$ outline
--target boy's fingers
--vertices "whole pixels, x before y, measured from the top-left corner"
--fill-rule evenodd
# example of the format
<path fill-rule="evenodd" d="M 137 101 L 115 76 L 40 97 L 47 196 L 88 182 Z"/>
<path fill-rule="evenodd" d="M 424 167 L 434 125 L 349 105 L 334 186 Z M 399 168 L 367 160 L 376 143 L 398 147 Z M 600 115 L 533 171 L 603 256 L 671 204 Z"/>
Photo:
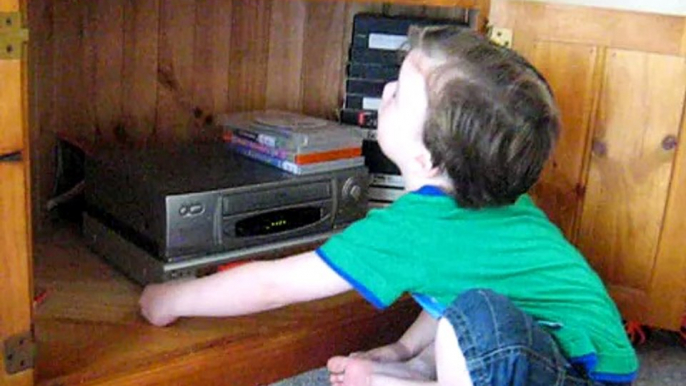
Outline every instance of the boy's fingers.
<path fill-rule="evenodd" d="M 344 376 L 341 374 L 331 374 L 329 378 L 329 380 L 332 386 L 336 386 L 342 384 L 344 379 Z"/>

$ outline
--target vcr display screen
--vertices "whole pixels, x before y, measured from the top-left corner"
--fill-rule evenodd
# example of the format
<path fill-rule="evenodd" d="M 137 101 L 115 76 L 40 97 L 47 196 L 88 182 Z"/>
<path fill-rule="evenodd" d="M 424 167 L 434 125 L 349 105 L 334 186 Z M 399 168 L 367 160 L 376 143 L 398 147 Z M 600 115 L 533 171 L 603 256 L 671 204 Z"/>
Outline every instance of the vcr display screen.
<path fill-rule="evenodd" d="M 297 229 L 320 220 L 322 216 L 322 208 L 318 206 L 301 207 L 285 209 L 261 214 L 237 221 L 235 225 L 235 235 L 238 237 L 246 237 L 272 234 L 294 229 Z"/>

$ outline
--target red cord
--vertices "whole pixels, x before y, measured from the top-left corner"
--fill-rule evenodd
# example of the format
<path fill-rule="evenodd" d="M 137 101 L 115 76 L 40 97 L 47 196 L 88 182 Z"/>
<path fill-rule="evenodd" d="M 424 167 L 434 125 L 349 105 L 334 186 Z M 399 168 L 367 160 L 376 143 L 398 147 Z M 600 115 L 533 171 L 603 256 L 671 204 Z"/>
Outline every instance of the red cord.
<path fill-rule="evenodd" d="M 646 335 L 644 327 L 638 322 L 632 321 L 627 321 L 625 324 L 625 330 L 630 340 L 633 344 L 640 345 L 646 342 Z"/>
<path fill-rule="evenodd" d="M 217 268 L 217 272 L 229 270 L 248 263 L 250 261 L 235 261 L 237 262 L 232 262 L 221 265 Z"/>
<path fill-rule="evenodd" d="M 48 290 L 46 289 L 38 289 L 35 294 L 33 302 L 33 306 L 34 308 L 38 306 L 44 302 L 48 295 Z"/>

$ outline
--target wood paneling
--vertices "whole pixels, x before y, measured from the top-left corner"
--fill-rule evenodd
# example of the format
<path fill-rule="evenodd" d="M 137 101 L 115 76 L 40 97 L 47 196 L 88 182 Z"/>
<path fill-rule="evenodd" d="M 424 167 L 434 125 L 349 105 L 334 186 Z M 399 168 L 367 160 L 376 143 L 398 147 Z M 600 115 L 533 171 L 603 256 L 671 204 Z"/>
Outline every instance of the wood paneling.
<path fill-rule="evenodd" d="M 668 199 L 666 205 L 662 232 L 655 261 L 655 266 L 650 285 L 650 308 L 661 312 L 645 313 L 644 317 L 647 324 L 677 331 L 681 326 L 680 322 L 684 312 L 683 304 L 673 299 L 686 299 L 686 259 L 684 255 L 686 248 L 686 238 L 683 233 L 686 228 L 686 167 L 686 103 L 682 112 L 681 133 L 677 147 Z"/>
<path fill-rule="evenodd" d="M 283 109 L 293 111 L 301 111 L 304 91 L 302 87 L 303 57 L 307 16 L 307 3 L 303 1 L 282 1 L 273 3 L 271 14 L 269 45 L 269 60 L 267 72 L 266 108 Z"/>
<path fill-rule="evenodd" d="M 229 76 L 229 110 L 234 111 L 257 109 L 263 109 L 266 104 L 266 89 L 269 54 L 269 36 L 272 0 L 234 0 L 234 6 L 232 12 L 232 25 Z M 288 23 L 287 19 L 281 22 Z"/>
<path fill-rule="evenodd" d="M 19 8 L 21 0 L 0 0 L 0 10 L 3 12 L 11 12 L 15 11 Z"/>
<path fill-rule="evenodd" d="M 196 5 L 194 0 L 169 0 L 160 2 L 160 16 L 159 57 L 157 77 L 158 82 L 157 109 L 157 115 L 154 138 L 154 142 L 171 143 L 178 140 L 182 141 L 189 138 L 192 127 L 193 109 L 192 93 L 193 89 L 194 51 L 193 51 L 195 35 L 192 27 L 195 23 Z"/>
<path fill-rule="evenodd" d="M 6 155 L 24 150 L 25 146 L 24 117 L 21 113 L 23 106 L 24 98 L 22 94 L 23 90 L 23 67 L 25 63 L 19 59 L 13 60 L 0 60 L 0 156 Z M 20 0 L 0 0 L 0 12 L 19 12 Z M 0 25 L 0 34 L 4 34 L 6 29 L 4 19 Z M 11 28 L 18 28 L 22 26 L 14 26 Z M 13 49 L 19 50 L 19 46 Z M 0 49 L 6 50 L 4 46 Z"/>
<path fill-rule="evenodd" d="M 0 137 L 0 156 L 20 151 L 24 149 L 24 137 L 22 119 L 21 115 L 16 112 L 21 110 L 22 97 L 21 96 L 21 61 L 17 60 L 7 60 L 5 61 L 0 61 L 0 78 L 3 82 L 0 86 L 0 128 L 2 128 L 2 134 Z"/>
<path fill-rule="evenodd" d="M 560 110 L 562 127 L 556 148 L 533 191 L 537 202 L 549 215 L 552 221 L 558 225 L 570 240 L 574 240 L 577 218 L 583 199 L 584 186 L 580 183 L 585 167 L 585 152 L 594 99 L 594 75 L 598 62 L 598 47 L 582 44 L 541 41 L 534 44 L 534 52 L 530 54 L 530 60 L 546 78 L 551 86 Z"/>
<path fill-rule="evenodd" d="M 27 14 L 31 27 L 30 36 L 31 42 L 28 46 L 28 55 L 29 63 L 41 63 L 40 66 L 30 65 L 29 81 L 31 91 L 29 97 L 29 113 L 31 125 L 30 134 L 32 173 L 33 177 L 31 182 L 33 223 L 39 227 L 46 222 L 44 218 L 45 212 L 40 209 L 47 201 L 52 191 L 52 183 L 54 174 L 53 159 L 54 155 L 52 151 L 55 141 L 54 136 L 49 134 L 53 129 L 53 91 L 55 74 L 52 38 L 53 34 L 53 8 L 50 3 L 33 1 L 28 4 Z M 32 23 L 31 20 L 43 20 L 43 23 Z"/>
<path fill-rule="evenodd" d="M 590 167 L 586 199 L 579 238 L 580 246 L 596 269 L 612 284 L 621 283 L 629 287 L 644 290 L 648 289 L 659 235 L 661 228 L 674 157 L 674 145 L 666 150 L 664 142 L 678 135 L 686 83 L 686 68 L 683 58 L 629 51 L 609 50 L 607 57 Z"/>
<path fill-rule="evenodd" d="M 87 140 L 93 140 L 95 131 L 92 126 L 91 114 L 94 105 L 90 99 L 93 77 L 86 72 L 94 67 L 86 59 L 86 47 L 88 43 L 86 37 L 85 28 L 88 14 L 83 2 L 76 0 L 57 0 L 53 2 L 53 15 L 54 31 L 60 31 L 53 35 L 54 71 L 56 75 L 54 79 L 52 112 L 53 116 L 52 127 L 53 132 L 68 132 L 74 136 L 83 138 Z"/>
<path fill-rule="evenodd" d="M 101 131 L 112 131 L 117 142 L 124 143 L 146 143 L 153 140 L 156 124 L 156 113 L 158 65 L 159 16 L 160 0 L 125 0 L 124 5 L 124 42 L 123 46 L 125 59 L 123 63 L 122 74 L 122 115 L 117 125 L 109 128 L 101 128 Z"/>
<path fill-rule="evenodd" d="M 197 0 L 195 25 L 204 27 L 195 29 L 195 51 L 193 93 L 194 108 L 193 113 L 195 131 L 190 136 L 204 139 L 209 138 L 217 138 L 221 135 L 213 128 L 213 113 L 227 111 L 228 106 L 230 45 L 232 10 L 232 2 L 224 0 Z"/>
<path fill-rule="evenodd" d="M 90 116 L 96 139 L 113 140 L 115 134 L 111 129 L 116 127 L 121 116 L 121 98 L 123 55 L 123 3 L 104 0 L 89 1 L 86 10 L 87 14 L 85 28 L 86 44 L 85 48 L 87 72 L 91 77 L 88 82 L 90 91 L 89 100 L 93 101 Z M 100 44 L 106 41 L 110 44 Z M 108 106 L 117 106 L 112 109 Z M 105 128 L 104 132 L 101 128 Z"/>
<path fill-rule="evenodd" d="M 520 39 L 520 44 L 533 44 L 533 40 L 549 40 L 580 43 L 624 49 L 676 55 L 686 55 L 686 25 L 683 17 L 675 16 L 623 11 L 599 8 L 557 4 L 547 4 L 543 2 L 529 2 L 506 0 L 495 0 L 492 5 L 490 14 L 492 23 L 500 27 L 511 28 L 517 31 L 514 41 L 515 46 Z"/>
<path fill-rule="evenodd" d="M 342 2 L 318 3 L 309 3 L 308 10 L 303 57 L 314 59 L 303 62 L 303 111 L 308 114 L 333 119 L 337 116 L 336 112 L 341 105 L 345 64 L 347 57 L 347 48 L 344 44 L 344 37 L 346 14 L 346 4 Z"/>
<path fill-rule="evenodd" d="M 620 50 L 608 50 L 593 145 L 586 195 L 579 236 L 579 246 L 591 263 L 616 293 L 624 291 L 649 291 L 656 266 L 657 247 L 662 229 L 669 186 L 674 162 L 676 143 L 679 133 L 686 90 L 686 61 L 681 57 Z M 623 305 L 626 310 L 635 309 L 637 314 L 647 306 L 645 297 L 632 297 L 629 304 Z M 619 301 L 625 297 L 618 296 Z"/>
<path fill-rule="evenodd" d="M 141 144 L 196 139 L 207 135 L 205 124 L 212 122 L 212 116 L 219 112 L 276 107 L 302 111 L 315 115 L 333 117 L 342 97 L 342 83 L 351 23 L 350 12 L 383 11 L 392 14 L 412 14 L 436 17 L 464 18 L 463 9 L 427 6 L 427 1 L 400 2 L 408 5 L 383 6 L 377 2 L 242 0 L 128 0 L 123 2 L 62 0 L 50 2 L 44 0 L 32 2 L 37 10 L 32 21 L 37 30 L 46 31 L 34 45 L 51 49 L 36 54 L 35 70 L 44 73 L 46 65 L 54 68 L 55 77 L 36 77 L 34 88 L 40 95 L 42 113 L 52 117 L 50 131 L 66 133 L 87 140 Z M 473 5 L 481 1 L 445 1 L 437 5 Z"/>

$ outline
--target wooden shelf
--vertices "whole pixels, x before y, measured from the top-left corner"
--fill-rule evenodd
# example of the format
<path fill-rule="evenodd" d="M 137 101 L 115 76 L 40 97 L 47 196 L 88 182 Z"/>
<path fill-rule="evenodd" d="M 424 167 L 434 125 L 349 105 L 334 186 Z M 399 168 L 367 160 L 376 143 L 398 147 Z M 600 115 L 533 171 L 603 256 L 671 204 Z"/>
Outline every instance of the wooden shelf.
<path fill-rule="evenodd" d="M 35 325 L 38 348 L 36 371 L 36 384 L 55 385 L 116 383 L 137 385 L 178 383 L 186 385 L 223 383 L 234 386 L 265 384 L 323 365 L 330 356 L 373 347 L 397 339 L 417 315 L 418 309 L 411 300 L 405 299 L 389 310 L 379 312 L 353 292 L 333 298 L 251 316 L 227 319 L 200 318 L 184 319 L 167 328 L 160 328 L 149 325 L 139 316 L 137 302 L 141 288 L 113 270 L 83 245 L 77 231 L 72 227 L 58 229 L 54 234 L 36 243 L 34 276 L 37 289 L 47 291 L 45 299 L 35 309 Z"/>

